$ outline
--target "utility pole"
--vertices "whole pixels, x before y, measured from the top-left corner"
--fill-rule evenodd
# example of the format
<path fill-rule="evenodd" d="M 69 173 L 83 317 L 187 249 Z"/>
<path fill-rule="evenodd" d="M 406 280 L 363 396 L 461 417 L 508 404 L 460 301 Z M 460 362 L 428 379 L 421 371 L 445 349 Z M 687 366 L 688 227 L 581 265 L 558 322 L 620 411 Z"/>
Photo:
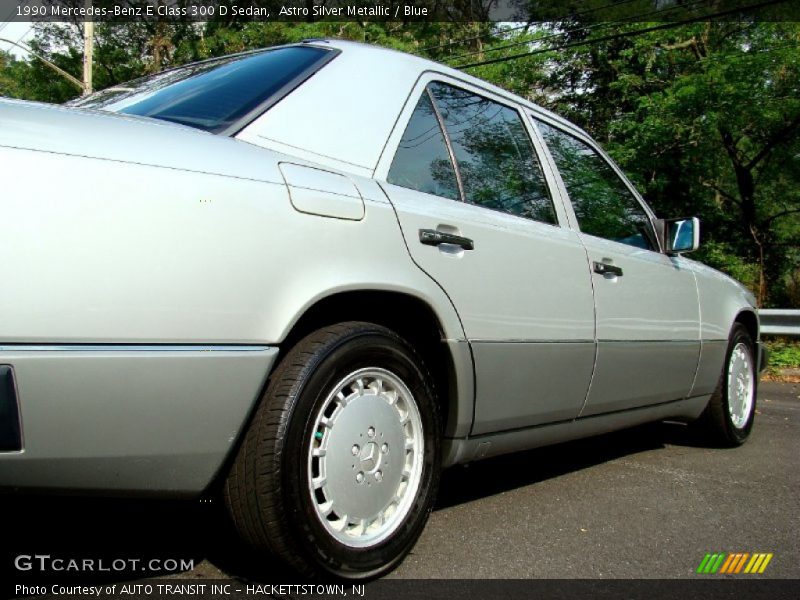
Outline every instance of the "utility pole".
<path fill-rule="evenodd" d="M 93 17 L 87 16 L 84 22 L 84 44 L 83 67 L 83 95 L 91 94 L 93 90 L 92 78 L 93 58 L 94 24 Z M 85 0 L 85 5 L 87 9 L 87 15 L 92 5 L 92 0 Z"/>

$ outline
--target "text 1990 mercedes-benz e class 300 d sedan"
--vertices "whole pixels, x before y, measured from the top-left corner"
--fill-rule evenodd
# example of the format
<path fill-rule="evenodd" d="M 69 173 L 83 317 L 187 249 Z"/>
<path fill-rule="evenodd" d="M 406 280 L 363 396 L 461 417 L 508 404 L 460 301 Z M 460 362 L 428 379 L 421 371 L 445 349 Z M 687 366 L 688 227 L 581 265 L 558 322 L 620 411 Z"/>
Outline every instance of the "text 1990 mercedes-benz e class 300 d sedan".
<path fill-rule="evenodd" d="M 468 75 L 419 58 L 368 46 L 331 40 L 313 41 L 200 62 L 97 93 L 65 107 L 6 100 L 0 102 L 0 143 L 3 275 L 0 302 L 0 486 L 8 488 L 197 496 L 219 482 L 234 525 L 256 553 L 277 557 L 306 574 L 355 578 L 382 575 L 398 563 L 416 541 L 432 508 L 442 467 L 656 420 L 698 420 L 706 435 L 727 446 L 743 443 L 753 426 L 757 374 L 763 361 L 753 296 L 729 278 L 682 255 L 698 246 L 697 219 L 657 219 L 620 170 L 585 132 L 544 109 Z"/>

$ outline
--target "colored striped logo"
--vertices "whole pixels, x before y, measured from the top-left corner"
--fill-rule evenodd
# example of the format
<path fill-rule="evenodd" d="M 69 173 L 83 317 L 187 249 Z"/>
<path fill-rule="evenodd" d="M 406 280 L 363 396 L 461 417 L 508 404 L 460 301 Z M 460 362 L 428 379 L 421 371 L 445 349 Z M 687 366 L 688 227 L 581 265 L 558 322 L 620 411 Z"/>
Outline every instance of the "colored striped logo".
<path fill-rule="evenodd" d="M 695 573 L 704 574 L 759 574 L 763 573 L 773 557 L 773 553 L 706 553 Z"/>

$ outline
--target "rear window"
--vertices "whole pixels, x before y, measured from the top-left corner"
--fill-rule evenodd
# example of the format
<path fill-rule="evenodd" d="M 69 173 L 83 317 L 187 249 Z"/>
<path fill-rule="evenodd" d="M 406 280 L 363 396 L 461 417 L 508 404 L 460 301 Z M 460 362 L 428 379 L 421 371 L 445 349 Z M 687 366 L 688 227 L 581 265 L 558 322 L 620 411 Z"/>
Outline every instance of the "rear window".
<path fill-rule="evenodd" d="M 329 50 L 305 46 L 292 46 L 249 54 L 226 57 L 185 66 L 104 90 L 73 102 L 69 106 L 95 109 L 154 118 L 186 125 L 215 133 L 222 133 L 241 121 L 254 117 L 300 84 L 333 56 Z"/>

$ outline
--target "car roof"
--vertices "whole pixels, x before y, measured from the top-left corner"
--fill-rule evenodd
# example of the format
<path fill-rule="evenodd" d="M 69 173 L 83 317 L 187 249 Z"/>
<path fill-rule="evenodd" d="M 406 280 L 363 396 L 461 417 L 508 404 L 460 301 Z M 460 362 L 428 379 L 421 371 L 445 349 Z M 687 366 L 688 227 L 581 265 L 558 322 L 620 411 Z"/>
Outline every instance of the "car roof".
<path fill-rule="evenodd" d="M 355 41 L 329 38 L 314 38 L 293 45 L 312 45 L 324 48 L 333 48 L 346 53 L 357 59 L 359 54 L 380 54 L 383 61 L 387 61 L 387 69 L 391 68 L 391 63 L 413 65 L 422 73 L 426 71 L 435 71 L 483 88 L 490 92 L 507 98 L 532 110 L 544 115 L 566 127 L 588 136 L 589 134 L 573 123 L 553 112 L 505 89 L 460 70 L 435 61 L 395 49 Z"/>
<path fill-rule="evenodd" d="M 444 78 L 473 88 L 522 107 L 576 134 L 586 136 L 585 132 L 558 116 L 508 91 L 448 66 L 400 51 L 362 43 L 333 39 L 314 39 L 288 45 L 320 48 L 333 52 L 337 55 L 280 101 L 234 135 L 237 139 L 318 164 L 368 177 L 374 176 L 381 158 L 387 150 L 387 141 L 402 123 L 397 122 L 410 102 L 417 102 L 411 95 L 421 78 L 440 75 Z"/>

